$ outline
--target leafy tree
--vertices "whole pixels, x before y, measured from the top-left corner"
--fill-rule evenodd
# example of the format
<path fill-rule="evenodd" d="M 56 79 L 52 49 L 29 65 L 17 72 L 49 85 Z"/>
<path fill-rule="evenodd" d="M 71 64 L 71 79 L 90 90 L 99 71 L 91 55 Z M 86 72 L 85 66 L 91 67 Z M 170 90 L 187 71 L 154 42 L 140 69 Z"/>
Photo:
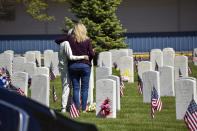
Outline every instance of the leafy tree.
<path fill-rule="evenodd" d="M 79 22 L 84 24 L 86 27 L 88 31 L 88 35 L 91 40 L 92 40 L 93 46 L 96 52 L 97 53 L 111 49 L 120 48 L 125 48 L 127 44 L 123 43 L 126 38 L 127 37 L 122 37 L 122 33 L 126 32 L 126 29 L 122 29 L 122 26 L 116 16 L 115 11 L 117 10 L 117 6 L 121 3 L 122 0 L 70 0 L 69 2 L 71 6 L 71 10 L 79 20 Z M 72 28 L 76 20 L 72 20 L 66 16 L 65 21 L 65 29 L 62 31 L 66 32 L 71 28 Z"/>
<path fill-rule="evenodd" d="M 41 21 L 48 21 L 55 20 L 55 17 L 53 16 L 46 15 L 48 14 L 46 12 L 48 8 L 47 0 L 16 0 L 19 2 L 23 3 L 27 9 L 28 10 L 26 10 L 28 14 L 30 14 L 33 18 L 38 20 Z M 64 2 L 67 0 L 56 0 L 59 2 Z"/>

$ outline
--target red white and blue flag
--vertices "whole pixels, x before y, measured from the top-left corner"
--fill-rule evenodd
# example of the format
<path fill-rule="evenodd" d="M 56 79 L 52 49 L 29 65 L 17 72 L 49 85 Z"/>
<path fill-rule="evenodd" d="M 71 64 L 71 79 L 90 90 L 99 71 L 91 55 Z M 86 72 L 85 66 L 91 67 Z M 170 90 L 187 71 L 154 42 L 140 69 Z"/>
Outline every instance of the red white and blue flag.
<path fill-rule="evenodd" d="M 125 88 L 121 75 L 120 78 L 120 97 L 123 97 L 124 96 L 123 92 L 123 88 Z"/>
<path fill-rule="evenodd" d="M 188 73 L 191 74 L 192 74 L 192 71 L 189 64 L 188 65 Z"/>
<path fill-rule="evenodd" d="M 72 96 L 71 101 L 70 114 L 71 117 L 74 118 L 80 117 L 79 112 L 77 109 L 77 108 L 74 102 L 73 98 Z"/>
<path fill-rule="evenodd" d="M 141 94 L 143 94 L 143 83 L 141 78 L 138 74 L 138 92 Z"/>
<path fill-rule="evenodd" d="M 151 115 L 153 119 L 154 117 L 154 111 L 156 110 L 161 111 L 162 107 L 162 102 L 159 96 L 158 95 L 157 91 L 154 86 L 153 89 L 151 93 Z"/>
<path fill-rule="evenodd" d="M 58 101 L 58 97 L 57 99 L 55 88 L 53 84 L 52 88 L 53 92 L 53 102 L 57 102 Z"/>
<path fill-rule="evenodd" d="M 29 77 L 28 80 L 28 87 L 29 89 L 32 83 L 32 78 Z"/>
<path fill-rule="evenodd" d="M 0 76 L 0 88 L 7 88 L 9 84 L 7 80 L 7 77 L 5 75 L 1 75 L 3 76 Z"/>
<path fill-rule="evenodd" d="M 183 76 L 179 67 L 179 78 L 182 78 Z"/>
<path fill-rule="evenodd" d="M 187 109 L 186 113 L 184 117 L 184 121 L 188 127 L 190 131 L 197 131 L 197 105 L 195 101 L 193 100 L 195 99 L 192 99 Z"/>
<path fill-rule="evenodd" d="M 157 62 L 155 60 L 155 71 L 158 71 L 159 68 Z"/>
<path fill-rule="evenodd" d="M 40 66 L 37 59 L 35 60 L 36 66 L 36 67 L 40 67 Z"/>
<path fill-rule="evenodd" d="M 52 63 L 51 61 L 50 67 L 49 71 L 50 70 L 49 74 L 50 78 L 50 82 L 51 81 L 55 80 L 56 76 L 54 72 L 54 68 Z"/>
<path fill-rule="evenodd" d="M 135 72 L 138 72 L 138 61 L 136 57 L 136 55 L 134 59 L 135 68 Z"/>

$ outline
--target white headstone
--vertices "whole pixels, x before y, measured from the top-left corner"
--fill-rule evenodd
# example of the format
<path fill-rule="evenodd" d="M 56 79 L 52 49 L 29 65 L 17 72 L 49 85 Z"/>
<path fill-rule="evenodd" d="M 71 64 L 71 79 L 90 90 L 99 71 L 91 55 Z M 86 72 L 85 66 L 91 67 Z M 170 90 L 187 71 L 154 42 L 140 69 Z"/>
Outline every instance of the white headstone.
<path fill-rule="evenodd" d="M 48 76 L 49 76 L 49 68 L 45 67 L 38 67 L 36 68 L 36 72 L 37 76 L 39 74 L 44 74 Z"/>
<path fill-rule="evenodd" d="M 159 72 L 157 71 L 147 71 L 142 74 L 143 84 L 143 102 L 146 103 L 150 103 L 151 101 L 151 92 L 154 86 L 158 93 L 158 96 L 160 96 L 160 81 Z"/>
<path fill-rule="evenodd" d="M 138 74 L 142 79 L 142 76 L 143 72 L 147 71 L 151 71 L 152 69 L 152 63 L 149 61 L 140 61 L 138 64 Z"/>
<path fill-rule="evenodd" d="M 180 79 L 176 81 L 175 87 L 176 91 L 175 90 L 176 94 L 176 119 L 181 120 L 183 119 L 185 114 L 188 107 L 188 106 L 193 98 L 195 99 L 196 97 L 196 81 L 189 79 Z"/>
<path fill-rule="evenodd" d="M 109 50 L 112 54 L 112 66 L 114 62 L 116 62 L 118 66 L 119 69 L 119 64 L 120 62 L 119 61 L 120 57 L 127 56 L 128 56 L 128 50 Z"/>
<path fill-rule="evenodd" d="M 41 52 L 39 51 L 34 51 L 35 55 L 35 59 L 37 59 L 39 65 L 41 68 Z"/>
<path fill-rule="evenodd" d="M 197 48 L 195 48 L 193 52 L 193 61 L 195 66 L 197 66 Z"/>
<path fill-rule="evenodd" d="M 122 56 L 124 57 L 120 57 L 119 64 L 120 74 L 121 76 L 125 76 L 129 78 L 128 82 L 133 83 L 134 81 L 134 68 L 133 61 L 133 57 L 127 56 Z"/>
<path fill-rule="evenodd" d="M 105 117 L 108 118 L 116 118 L 116 82 L 114 80 L 108 79 L 103 79 L 96 81 L 96 117 L 103 117 L 100 114 L 101 107 L 100 107 L 102 103 L 103 103 L 106 98 L 110 99 L 110 104 L 111 108 L 110 110 L 111 114 L 108 116 Z"/>
<path fill-rule="evenodd" d="M 46 75 L 33 75 L 32 78 L 31 93 L 31 98 L 36 101 L 44 105 L 49 107 L 49 77 Z"/>
<path fill-rule="evenodd" d="M 164 66 L 159 68 L 160 82 L 160 95 L 163 96 L 175 96 L 174 87 L 174 67 L 170 66 Z"/>
<path fill-rule="evenodd" d="M 110 68 L 108 67 L 97 67 L 96 70 L 96 81 L 100 79 L 104 79 L 107 78 L 110 74 L 111 76 Z"/>
<path fill-rule="evenodd" d="M 175 50 L 174 52 L 173 48 L 164 48 L 163 51 L 163 66 L 174 66 Z"/>
<path fill-rule="evenodd" d="M 6 53 L 11 54 L 13 60 L 14 55 L 14 51 L 12 50 L 7 50 L 3 52 Z"/>
<path fill-rule="evenodd" d="M 17 72 L 24 71 L 23 66 L 25 62 L 26 64 L 26 58 L 24 57 L 14 57 L 13 60 L 13 72 Z"/>
<path fill-rule="evenodd" d="M 93 96 L 94 82 L 94 68 L 92 65 L 91 70 L 91 71 L 89 83 L 88 97 L 88 102 L 91 104 L 93 104 Z M 93 62 L 92 60 L 92 64 L 93 66 Z"/>
<path fill-rule="evenodd" d="M 53 50 L 45 50 L 44 53 L 44 66 L 46 67 L 50 67 L 52 61 L 53 55 Z"/>
<path fill-rule="evenodd" d="M 116 83 L 116 109 L 119 110 L 120 110 L 120 78 L 117 76 L 112 75 L 108 76 L 108 78 L 114 80 Z"/>
<path fill-rule="evenodd" d="M 180 56 L 175 56 L 175 64 L 174 62 L 175 66 L 174 64 L 175 76 L 175 82 L 178 78 L 179 80 L 179 68 L 181 72 L 183 77 L 188 77 L 188 60 L 187 56 L 182 55 Z"/>
<path fill-rule="evenodd" d="M 32 62 L 28 63 L 24 63 L 23 67 L 23 71 L 29 74 L 27 75 L 30 77 L 32 77 L 35 73 L 36 75 L 36 68 L 37 68 L 35 63 L 30 63 Z"/>
<path fill-rule="evenodd" d="M 163 66 L 163 52 L 159 49 L 152 49 L 150 53 L 150 60 L 152 63 L 152 69 L 155 70 L 155 69 L 156 61 L 159 67 Z"/>
<path fill-rule="evenodd" d="M 99 67 L 109 67 L 111 70 L 112 73 L 112 56 L 111 52 L 107 51 L 104 52 L 100 52 L 99 54 L 99 58 L 98 63 Z"/>
<path fill-rule="evenodd" d="M 11 76 L 12 74 L 12 55 L 8 53 L 4 53 L 0 54 L 0 68 L 3 68 L 7 69 Z"/>
<path fill-rule="evenodd" d="M 26 53 L 25 52 L 26 62 L 30 62 L 35 63 L 35 53 L 32 51 L 28 51 Z"/>
<path fill-rule="evenodd" d="M 11 77 L 11 83 L 15 86 L 19 88 L 23 91 L 24 91 L 24 93 L 27 97 L 28 93 L 28 74 L 25 72 L 15 72 Z"/>
<path fill-rule="evenodd" d="M 131 49 L 125 48 L 127 49 L 120 49 L 120 51 L 128 51 L 128 56 L 132 57 L 133 55 L 133 50 Z"/>
<path fill-rule="evenodd" d="M 3 52 L 5 53 L 9 53 L 13 55 L 14 57 L 14 51 L 12 50 L 7 50 Z"/>
<path fill-rule="evenodd" d="M 56 76 L 59 76 L 60 74 L 58 66 L 59 60 L 58 56 L 58 52 L 54 52 L 52 56 L 52 63 L 54 68 L 54 72 Z"/>

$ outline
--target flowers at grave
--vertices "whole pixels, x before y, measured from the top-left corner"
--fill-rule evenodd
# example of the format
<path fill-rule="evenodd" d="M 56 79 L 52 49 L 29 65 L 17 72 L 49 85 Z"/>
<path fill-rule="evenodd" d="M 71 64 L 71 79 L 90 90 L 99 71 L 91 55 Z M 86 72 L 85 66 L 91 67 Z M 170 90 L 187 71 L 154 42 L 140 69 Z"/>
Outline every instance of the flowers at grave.
<path fill-rule="evenodd" d="M 111 107 L 110 103 L 109 105 L 110 99 L 106 98 L 108 99 L 105 99 L 103 103 L 102 103 L 100 107 L 101 107 L 100 114 L 101 116 L 105 117 L 111 114 L 110 109 L 111 111 Z"/>
<path fill-rule="evenodd" d="M 95 111 L 96 107 L 96 103 L 92 103 L 94 104 L 90 104 L 88 108 L 88 111 L 91 112 Z"/>
<path fill-rule="evenodd" d="M 113 65 L 116 71 L 119 71 L 119 69 L 116 62 L 114 62 Z"/>
<path fill-rule="evenodd" d="M 125 71 L 126 72 L 121 74 L 122 81 L 129 81 L 130 80 L 132 76 L 131 77 L 130 70 L 128 69 Z"/>

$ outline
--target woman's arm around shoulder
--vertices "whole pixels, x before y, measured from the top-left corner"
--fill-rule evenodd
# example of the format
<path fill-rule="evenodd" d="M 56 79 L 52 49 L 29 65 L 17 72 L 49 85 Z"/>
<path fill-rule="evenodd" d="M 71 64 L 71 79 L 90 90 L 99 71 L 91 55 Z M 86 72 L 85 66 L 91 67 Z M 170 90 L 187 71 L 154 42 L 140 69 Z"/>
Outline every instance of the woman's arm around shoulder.
<path fill-rule="evenodd" d="M 85 60 L 89 59 L 88 56 L 83 55 L 85 56 L 74 56 L 72 53 L 72 51 L 70 45 L 68 41 L 65 41 L 61 44 L 64 44 L 65 51 L 69 60 L 76 60 L 87 59 Z"/>

